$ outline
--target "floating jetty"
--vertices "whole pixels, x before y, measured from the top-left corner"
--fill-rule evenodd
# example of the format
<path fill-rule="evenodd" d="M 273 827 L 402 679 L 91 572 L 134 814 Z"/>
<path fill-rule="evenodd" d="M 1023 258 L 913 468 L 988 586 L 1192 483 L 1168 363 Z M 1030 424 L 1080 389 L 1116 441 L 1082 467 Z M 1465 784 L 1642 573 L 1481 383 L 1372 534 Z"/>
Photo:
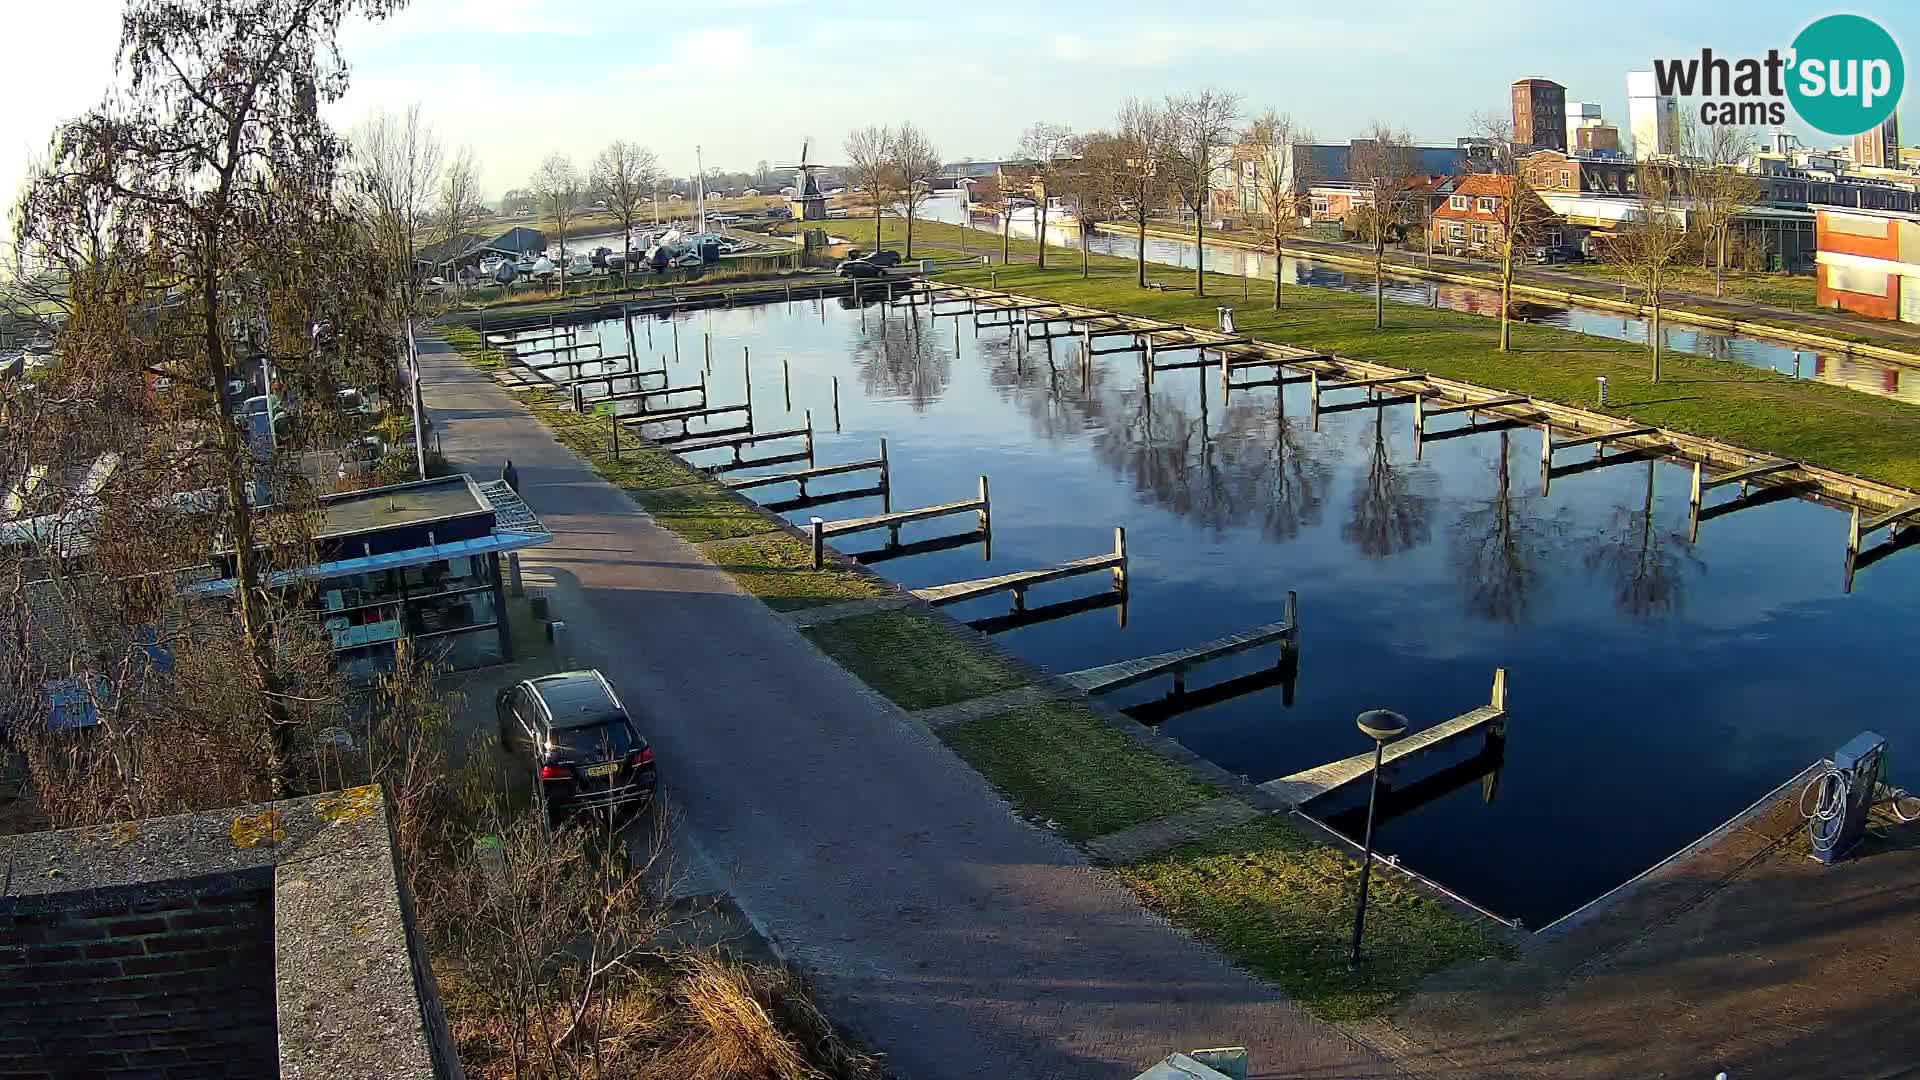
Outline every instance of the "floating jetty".
<path fill-rule="evenodd" d="M 1283 659 L 1298 648 L 1297 594 L 1289 591 L 1282 620 L 1186 648 L 1071 672 L 1063 676 L 1065 681 L 1093 695 L 1100 695 L 1163 676 L 1172 676 L 1174 694 L 1184 693 L 1186 673 L 1198 665 L 1277 642 L 1281 644 Z"/>

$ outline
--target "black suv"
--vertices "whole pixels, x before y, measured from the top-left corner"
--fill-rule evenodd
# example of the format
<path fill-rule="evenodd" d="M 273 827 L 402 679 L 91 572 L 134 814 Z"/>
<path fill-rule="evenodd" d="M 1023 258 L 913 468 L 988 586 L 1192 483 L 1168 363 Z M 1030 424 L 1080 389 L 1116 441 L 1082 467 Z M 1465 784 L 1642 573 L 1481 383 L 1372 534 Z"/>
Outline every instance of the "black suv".
<path fill-rule="evenodd" d="M 537 777 L 542 800 L 556 822 L 575 811 L 644 803 L 652 798 L 657 784 L 653 750 L 639 732 L 606 679 L 595 669 L 535 677 L 502 690 L 495 700 L 503 745 L 511 756 L 527 756 Z"/>

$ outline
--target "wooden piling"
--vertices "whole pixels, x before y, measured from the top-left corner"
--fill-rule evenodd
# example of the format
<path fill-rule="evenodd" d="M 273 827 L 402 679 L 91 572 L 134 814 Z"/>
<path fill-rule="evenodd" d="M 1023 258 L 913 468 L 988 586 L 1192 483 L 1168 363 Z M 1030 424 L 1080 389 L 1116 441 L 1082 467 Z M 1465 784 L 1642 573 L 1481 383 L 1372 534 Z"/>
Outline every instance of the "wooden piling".
<path fill-rule="evenodd" d="M 816 516 L 811 518 L 810 525 L 811 531 L 813 568 L 817 570 L 822 569 L 824 562 L 824 522 L 822 518 Z"/>
<path fill-rule="evenodd" d="M 678 320 L 670 314 L 670 323 L 672 328 L 673 342 L 673 359 L 676 366 L 680 359 L 678 324 Z"/>
<path fill-rule="evenodd" d="M 880 479 L 879 484 L 882 503 L 882 513 L 892 513 L 891 499 L 890 464 L 887 439 L 883 437 L 880 441 L 879 466 Z"/>
<path fill-rule="evenodd" d="M 622 425 L 617 413 L 612 418 L 611 443 L 612 455 L 615 461 L 619 461 L 621 452 L 620 433 Z"/>
<path fill-rule="evenodd" d="M 786 411 L 790 413 L 792 408 L 791 393 L 790 362 L 789 358 L 783 356 L 782 362 L 784 394 Z"/>
<path fill-rule="evenodd" d="M 712 370 L 712 355 L 711 351 L 712 337 L 711 332 L 703 332 L 704 346 L 704 362 L 705 370 L 710 374 Z"/>
<path fill-rule="evenodd" d="M 751 410 L 752 400 L 752 385 L 750 355 L 750 347 L 743 345 L 743 379 L 745 387 L 745 403 Z"/>
<path fill-rule="evenodd" d="M 810 467 L 815 464 L 815 440 L 810 408 L 805 413 L 805 447 L 806 459 Z"/>
<path fill-rule="evenodd" d="M 1127 587 L 1127 555 L 1126 534 L 1124 526 L 1116 526 L 1114 530 L 1115 554 L 1120 561 L 1112 570 L 1111 575 L 1113 588 L 1118 591 L 1124 591 Z"/>
<path fill-rule="evenodd" d="M 841 418 L 839 384 L 838 375 L 832 377 L 832 400 L 835 429 L 836 433 L 841 432 Z"/>
<path fill-rule="evenodd" d="M 980 507 L 977 513 L 979 528 L 983 531 L 990 531 L 991 513 L 988 477 L 983 473 L 979 478 L 979 497 Z"/>

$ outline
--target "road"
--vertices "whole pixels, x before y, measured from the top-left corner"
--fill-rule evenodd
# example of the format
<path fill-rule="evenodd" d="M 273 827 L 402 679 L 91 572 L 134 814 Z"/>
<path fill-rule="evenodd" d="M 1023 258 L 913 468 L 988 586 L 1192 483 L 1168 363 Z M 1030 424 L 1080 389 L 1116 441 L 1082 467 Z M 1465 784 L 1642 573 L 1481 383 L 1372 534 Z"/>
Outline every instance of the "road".
<path fill-rule="evenodd" d="M 1002 799 L 925 728 L 819 653 L 782 618 L 739 590 L 695 549 L 666 532 L 555 440 L 503 390 L 430 337 L 421 358 L 426 401 L 453 465 L 490 479 L 512 458 L 524 498 L 555 534 L 554 544 L 528 552 L 524 565 L 556 579 L 556 615 L 569 623 L 577 659 L 607 671 L 655 744 L 677 827 L 676 857 L 701 864 L 781 952 L 812 975 L 829 1014 L 885 1054 L 901 1077 L 1102 1078 L 1130 1075 L 1172 1051 L 1222 1045 L 1248 1045 L 1257 1076 L 1314 1077 L 1400 1075 L 1392 1066 L 1156 917 L 1064 841 L 1015 819 Z"/>

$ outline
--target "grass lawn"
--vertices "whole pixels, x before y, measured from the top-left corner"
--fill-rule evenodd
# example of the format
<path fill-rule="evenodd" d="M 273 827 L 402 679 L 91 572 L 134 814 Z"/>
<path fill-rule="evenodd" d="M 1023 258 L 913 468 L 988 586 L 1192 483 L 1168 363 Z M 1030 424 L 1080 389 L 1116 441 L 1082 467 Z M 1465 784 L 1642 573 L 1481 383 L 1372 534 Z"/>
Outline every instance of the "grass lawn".
<path fill-rule="evenodd" d="M 940 737 L 1027 814 L 1055 822 L 1063 833 L 1074 840 L 1089 839 L 1204 803 L 1221 793 L 1112 728 L 1082 705 L 1055 701 L 941 728 Z"/>
<path fill-rule="evenodd" d="M 1364 965 L 1355 973 L 1346 963 L 1359 869 L 1358 862 L 1302 835 L 1283 819 L 1268 817 L 1223 831 L 1118 871 L 1148 905 L 1208 940 L 1249 970 L 1282 986 L 1288 993 L 1324 1020 L 1353 1020 L 1379 1014 L 1429 974 L 1462 961 L 1512 954 L 1512 948 L 1481 926 L 1468 921 L 1385 874 L 1374 874 L 1370 887 Z"/>
<path fill-rule="evenodd" d="M 658 524 L 689 542 L 697 543 L 752 535 L 776 530 L 777 526 L 762 513 L 732 496 L 705 483 L 696 483 L 690 486 L 636 490 L 629 492 Z"/>
<path fill-rule="evenodd" d="M 1025 685 L 1027 678 L 1007 661 L 955 636 L 945 626 L 926 616 L 912 611 L 886 611 L 823 623 L 802 631 L 821 649 L 876 690 L 907 710 L 924 709 L 967 700 Z"/>
<path fill-rule="evenodd" d="M 1728 270 L 1724 280 L 1724 294 L 1727 299 L 1744 300 L 1797 310 L 1812 311 L 1820 310 L 1816 302 L 1816 281 L 1813 275 L 1795 275 Z M 1671 272 L 1670 288 L 1708 297 L 1713 295 L 1713 271 L 1694 266 L 1674 268 Z M 1624 279 L 1620 268 L 1603 263 L 1554 266 L 1556 272 L 1579 275 L 1610 283 L 1615 287 L 1605 290 L 1609 296 L 1617 293 L 1617 286 Z"/>
<path fill-rule="evenodd" d="M 811 545 L 784 532 L 771 531 L 734 539 L 722 540 L 701 544 L 702 551 L 746 590 L 776 611 L 788 611 L 890 595 L 885 587 L 869 577 L 831 564 L 820 570 L 811 569 Z"/>

